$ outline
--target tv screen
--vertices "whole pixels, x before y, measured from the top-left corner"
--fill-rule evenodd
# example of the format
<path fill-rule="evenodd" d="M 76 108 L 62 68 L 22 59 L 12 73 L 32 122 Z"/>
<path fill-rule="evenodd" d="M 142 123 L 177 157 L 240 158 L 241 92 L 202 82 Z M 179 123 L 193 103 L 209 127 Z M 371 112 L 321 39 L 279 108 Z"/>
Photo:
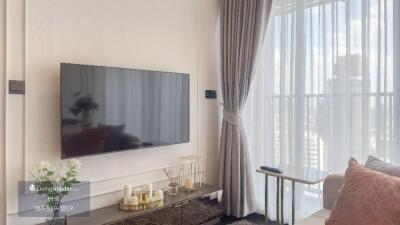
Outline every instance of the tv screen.
<path fill-rule="evenodd" d="M 164 72 L 85 65 L 61 63 L 61 135 L 62 149 L 61 158 L 68 158 L 114 152 L 125 150 L 138 149 L 189 142 L 189 74 Z"/>

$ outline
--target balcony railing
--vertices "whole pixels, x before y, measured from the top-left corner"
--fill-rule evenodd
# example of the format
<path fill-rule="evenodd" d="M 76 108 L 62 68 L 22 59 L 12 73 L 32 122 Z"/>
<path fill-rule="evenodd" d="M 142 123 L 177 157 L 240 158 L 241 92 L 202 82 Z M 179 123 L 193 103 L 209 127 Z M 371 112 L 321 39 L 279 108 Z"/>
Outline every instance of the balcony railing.
<path fill-rule="evenodd" d="M 355 153 L 358 151 L 366 151 L 375 153 L 385 158 L 390 157 L 389 150 L 393 142 L 393 117 L 394 113 L 393 100 L 393 92 L 386 93 L 346 94 L 307 94 L 301 97 L 293 95 L 275 95 L 266 97 L 267 105 L 273 107 L 274 151 L 274 155 L 275 163 L 280 163 L 280 157 L 281 145 L 284 143 L 284 148 L 289 148 L 289 151 L 295 151 L 293 144 L 283 142 L 282 143 L 280 131 L 284 133 L 286 139 L 293 141 L 295 129 L 295 118 L 300 114 L 304 114 L 304 128 L 304 150 L 302 159 L 305 166 L 321 170 L 328 170 L 326 156 L 328 149 L 326 138 L 322 132 L 321 134 L 321 129 L 332 130 L 338 132 L 347 132 L 348 136 L 345 141 L 349 141 L 349 146 L 354 146 L 354 149 L 348 149 Z M 366 129 L 362 121 L 368 121 L 370 125 Z M 342 127 L 334 123 L 339 123 L 346 126 Z M 361 145 L 366 147 L 369 149 L 361 149 Z M 361 143 L 363 138 L 368 143 Z M 295 103 L 301 101 L 300 107 Z M 340 131 L 340 127 L 345 130 Z M 363 128 L 368 130 L 363 132 Z"/>
<path fill-rule="evenodd" d="M 318 126 L 328 126 L 329 122 L 323 120 L 323 118 L 332 120 L 331 125 L 338 119 L 345 119 L 342 123 L 347 124 L 348 131 L 343 131 L 349 134 L 348 140 L 352 142 L 355 149 L 349 150 L 355 152 L 360 151 L 364 151 L 363 146 L 367 147 L 366 151 L 371 152 L 384 157 L 390 158 L 389 152 L 393 142 L 393 122 L 394 110 L 393 103 L 394 95 L 391 91 L 387 93 L 378 93 L 356 94 L 345 95 L 343 94 L 307 94 L 300 98 L 293 95 L 275 95 L 266 97 L 267 106 L 273 106 L 274 151 L 274 159 L 276 164 L 280 164 L 281 144 L 282 144 L 280 123 L 284 126 L 282 129 L 288 139 L 293 138 L 295 130 L 295 114 L 300 112 L 304 114 L 304 151 L 302 157 L 304 166 L 321 170 L 329 171 L 327 159 L 332 157 L 332 150 L 329 157 L 327 142 L 324 140 L 324 136 L 318 128 Z M 311 186 L 306 185 L 303 190 L 313 196 L 319 196 L 323 193 L 321 185 Z M 366 117 L 370 124 L 366 132 L 362 130 L 361 117 Z M 366 135 L 368 139 L 367 143 L 361 144 L 361 135 Z M 344 118 L 340 118 L 339 110 L 336 106 L 340 106 L 342 113 L 347 113 Z M 287 143 L 285 148 L 292 148 L 291 151 L 295 151 L 293 144 Z M 303 107 L 299 106 L 301 109 L 296 108 L 296 101 L 301 101 Z M 340 132 L 336 126 L 329 129 L 336 129 L 336 132 Z M 326 114 L 322 118 L 320 114 Z M 280 116 L 282 112 L 284 116 Z"/>

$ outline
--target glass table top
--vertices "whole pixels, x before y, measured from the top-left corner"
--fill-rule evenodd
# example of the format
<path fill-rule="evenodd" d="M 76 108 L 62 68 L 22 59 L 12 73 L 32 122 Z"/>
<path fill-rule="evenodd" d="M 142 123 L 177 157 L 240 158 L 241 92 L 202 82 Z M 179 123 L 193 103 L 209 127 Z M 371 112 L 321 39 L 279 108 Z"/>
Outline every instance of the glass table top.
<path fill-rule="evenodd" d="M 283 171 L 281 174 L 263 170 L 257 168 L 257 172 L 265 174 L 270 176 L 282 178 L 286 180 L 294 181 L 299 183 L 308 184 L 316 184 L 323 181 L 329 173 L 317 169 L 306 167 L 288 165 L 285 165 L 281 166 L 270 166 L 272 167 L 281 169 Z"/>

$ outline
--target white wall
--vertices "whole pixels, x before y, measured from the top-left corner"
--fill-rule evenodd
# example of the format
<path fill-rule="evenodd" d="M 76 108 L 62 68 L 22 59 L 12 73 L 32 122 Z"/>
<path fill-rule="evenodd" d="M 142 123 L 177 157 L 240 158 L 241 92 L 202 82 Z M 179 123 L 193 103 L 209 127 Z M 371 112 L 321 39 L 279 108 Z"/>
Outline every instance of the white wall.
<path fill-rule="evenodd" d="M 4 133 L 5 128 L 4 124 L 5 122 L 4 118 L 5 106 L 4 95 L 5 97 L 5 0 L 0 0 L 0 224 L 5 224 L 6 213 L 5 182 L 5 137 L 5 131 Z"/>
<path fill-rule="evenodd" d="M 7 212 L 9 216 L 9 224 L 33 223 L 32 220 L 21 220 L 15 217 L 17 210 L 17 181 L 29 179 L 29 169 L 41 160 L 58 162 L 60 157 L 59 94 L 59 62 L 65 62 L 190 73 L 191 78 L 190 109 L 190 143 L 143 150 L 132 151 L 80 158 L 83 163 L 80 179 L 91 181 L 92 209 L 115 203 L 120 196 L 119 191 L 125 183 L 137 184 L 164 179 L 161 168 L 175 165 L 179 156 L 196 153 L 204 156 L 208 182 L 216 184 L 217 178 L 218 120 L 218 101 L 204 99 L 204 89 L 217 89 L 218 85 L 218 0 L 7 0 L 7 79 L 24 79 L 26 83 L 26 95 L 7 95 L 6 125 L 7 195 Z"/>

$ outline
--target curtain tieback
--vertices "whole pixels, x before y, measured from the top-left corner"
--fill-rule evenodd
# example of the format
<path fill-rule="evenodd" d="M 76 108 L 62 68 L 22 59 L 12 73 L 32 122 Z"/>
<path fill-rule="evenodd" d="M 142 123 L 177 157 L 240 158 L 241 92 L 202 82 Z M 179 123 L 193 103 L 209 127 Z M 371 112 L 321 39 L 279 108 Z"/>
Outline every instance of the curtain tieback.
<path fill-rule="evenodd" d="M 241 126 L 242 124 L 242 117 L 240 112 L 233 112 L 226 110 L 224 110 L 223 113 L 223 119 L 229 123 L 235 126 Z"/>

